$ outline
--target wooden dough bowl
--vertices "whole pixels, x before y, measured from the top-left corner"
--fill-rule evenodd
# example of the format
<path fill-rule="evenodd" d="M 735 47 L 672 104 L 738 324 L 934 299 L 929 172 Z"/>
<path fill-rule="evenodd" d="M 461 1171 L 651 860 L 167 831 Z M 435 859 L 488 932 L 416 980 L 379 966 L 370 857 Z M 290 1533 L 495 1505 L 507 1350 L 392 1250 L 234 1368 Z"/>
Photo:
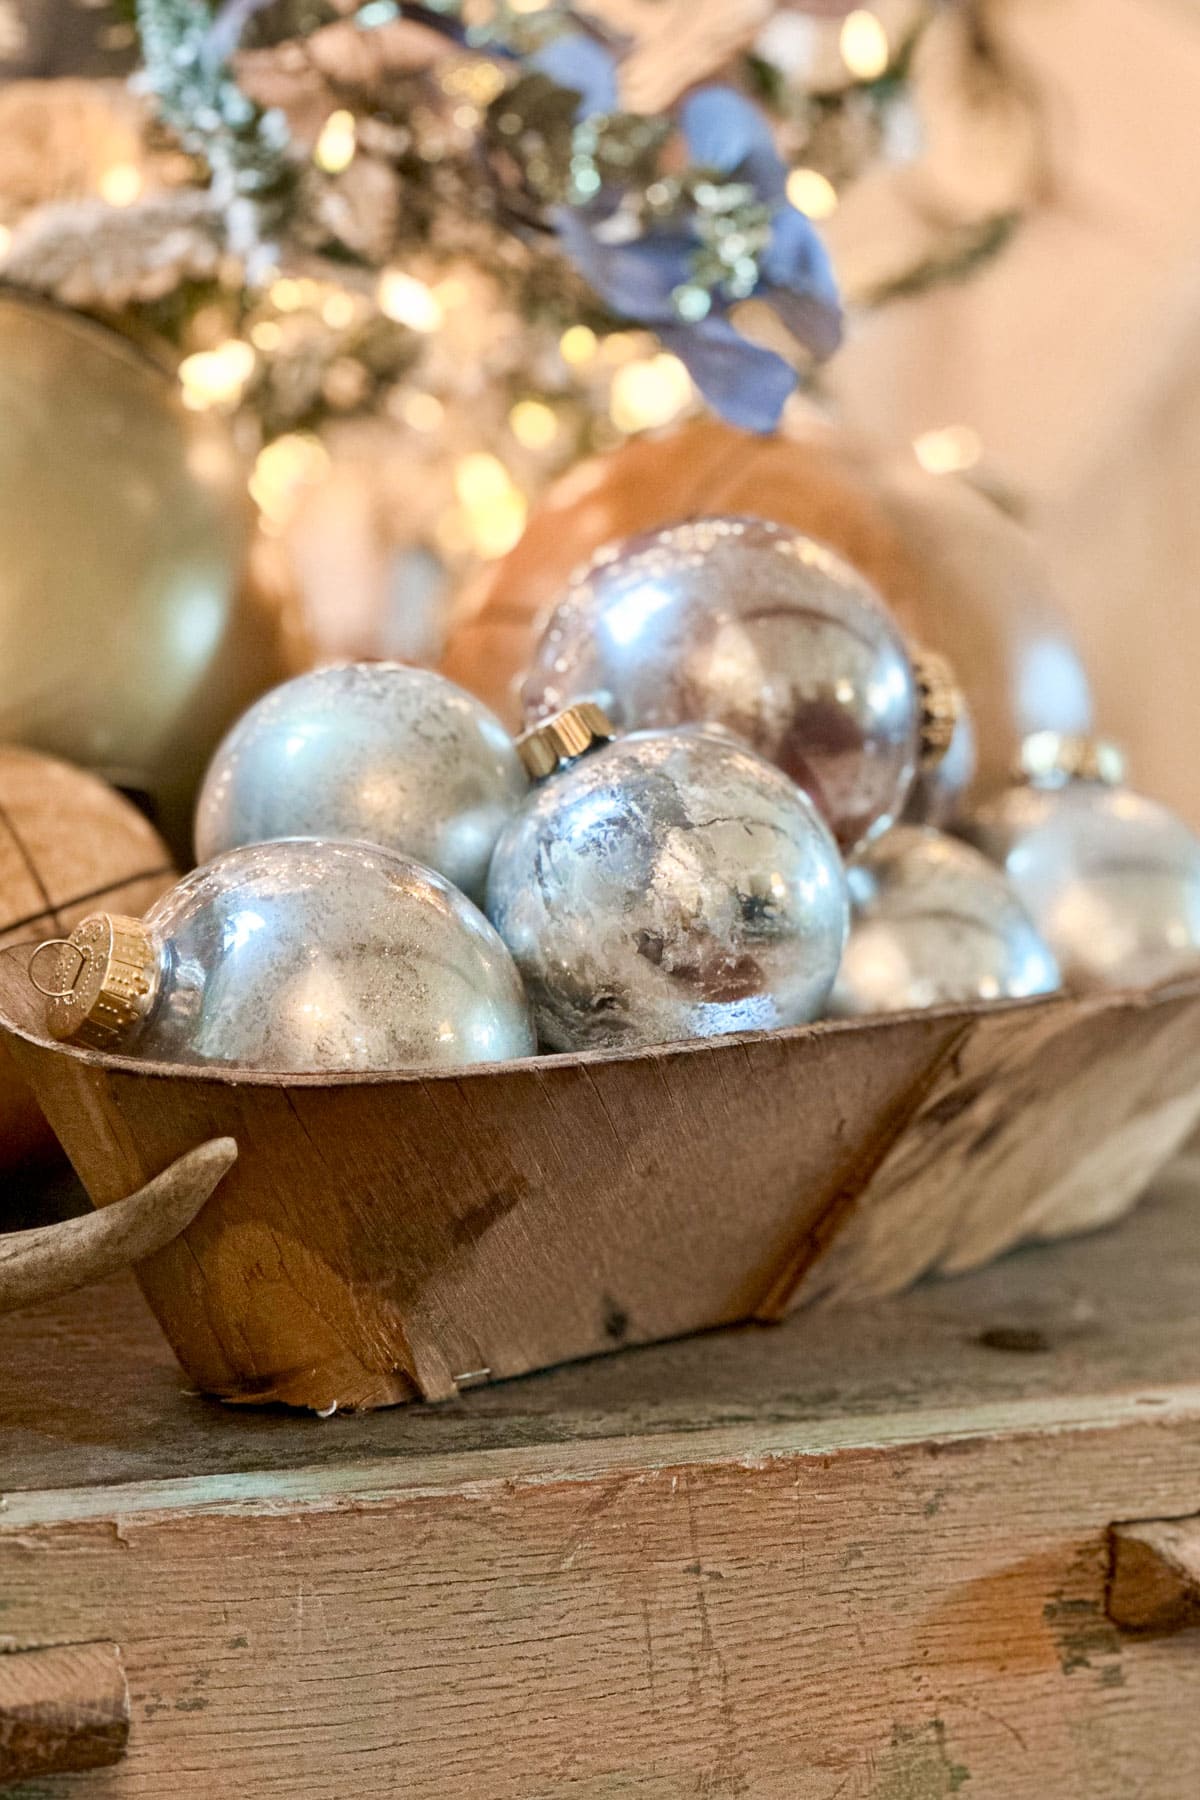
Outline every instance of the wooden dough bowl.
<path fill-rule="evenodd" d="M 465 1387 L 640 1343 L 746 1320 L 775 1321 L 801 1303 L 858 1301 L 899 1290 L 928 1273 L 973 1269 L 1024 1240 L 1085 1231 L 1124 1214 L 1200 1120 L 1200 979 L 1154 992 L 1022 1003 L 781 1030 L 629 1054 L 553 1056 L 455 1073 L 284 1078 L 156 1065 L 52 1044 L 42 1034 L 21 951 L 0 954 L 0 1027 L 98 1209 L 141 1206 L 158 1220 L 158 1239 L 129 1235 L 144 1292 L 195 1385 L 234 1402 L 282 1402 L 319 1411 L 447 1399 Z M 71 1224 L 79 1237 L 120 1238 L 103 1211 Z M 205 1145 L 210 1162 L 181 1218 L 171 1215 Z"/>

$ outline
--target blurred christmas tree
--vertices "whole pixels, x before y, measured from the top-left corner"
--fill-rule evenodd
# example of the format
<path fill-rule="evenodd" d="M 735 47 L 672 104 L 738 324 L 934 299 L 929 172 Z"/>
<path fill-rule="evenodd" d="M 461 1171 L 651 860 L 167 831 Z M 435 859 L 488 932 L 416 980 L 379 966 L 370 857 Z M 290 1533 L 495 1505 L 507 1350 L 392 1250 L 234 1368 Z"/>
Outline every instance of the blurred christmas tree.
<path fill-rule="evenodd" d="M 0 0 L 0 279 L 96 315 L 175 363 L 187 405 L 226 412 L 253 465 L 252 487 L 267 533 L 285 534 L 328 613 L 317 632 L 331 648 L 432 654 L 451 585 L 476 562 L 503 554 L 520 534 L 530 497 L 579 455 L 681 415 L 705 400 L 737 423 L 768 430 L 838 341 L 842 317 L 828 243 L 848 312 L 968 271 L 1012 233 L 1041 176 L 1039 107 L 994 45 L 987 0 L 882 0 L 870 11 L 823 0 L 786 8 L 756 0 L 366 0 L 139 0 L 137 12 L 59 0 Z"/>

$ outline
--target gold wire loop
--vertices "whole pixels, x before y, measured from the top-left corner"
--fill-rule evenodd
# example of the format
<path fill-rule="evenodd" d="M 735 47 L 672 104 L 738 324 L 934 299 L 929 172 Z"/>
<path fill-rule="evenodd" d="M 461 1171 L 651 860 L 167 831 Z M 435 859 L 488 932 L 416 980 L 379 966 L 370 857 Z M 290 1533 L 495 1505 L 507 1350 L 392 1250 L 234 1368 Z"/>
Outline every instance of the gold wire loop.
<path fill-rule="evenodd" d="M 87 954 L 76 944 L 67 939 L 45 940 L 36 947 L 30 959 L 28 971 L 31 982 L 40 994 L 49 999 L 65 998 L 73 993 L 89 960 Z M 43 985 L 36 972 L 37 960 L 44 952 L 68 950 L 73 951 L 78 960 L 71 979 L 65 987 L 52 987 Z"/>

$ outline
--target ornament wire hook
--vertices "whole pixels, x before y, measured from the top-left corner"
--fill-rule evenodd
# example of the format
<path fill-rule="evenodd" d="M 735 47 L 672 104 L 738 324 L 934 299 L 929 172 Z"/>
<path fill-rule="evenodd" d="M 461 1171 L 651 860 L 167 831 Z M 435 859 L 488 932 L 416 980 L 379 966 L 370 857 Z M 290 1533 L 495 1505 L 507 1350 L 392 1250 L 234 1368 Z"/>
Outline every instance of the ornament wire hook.
<path fill-rule="evenodd" d="M 76 944 L 67 939 L 45 940 L 38 945 L 31 956 L 28 968 L 30 980 L 39 993 L 49 999 L 60 999 L 69 997 L 75 990 L 89 959 L 86 953 Z M 70 950 L 78 959 L 70 980 L 66 986 L 58 987 L 47 986 L 39 979 L 35 969 L 39 958 L 44 952 Z"/>

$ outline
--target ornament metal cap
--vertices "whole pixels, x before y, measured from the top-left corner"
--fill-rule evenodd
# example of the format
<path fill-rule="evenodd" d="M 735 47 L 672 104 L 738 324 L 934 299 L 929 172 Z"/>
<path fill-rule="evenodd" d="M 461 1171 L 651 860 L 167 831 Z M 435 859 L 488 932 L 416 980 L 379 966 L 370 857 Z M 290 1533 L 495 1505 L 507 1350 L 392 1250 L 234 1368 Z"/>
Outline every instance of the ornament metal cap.
<path fill-rule="evenodd" d="M 610 741 L 616 736 L 615 728 L 601 707 L 593 701 L 581 701 L 559 712 L 527 731 L 516 740 L 516 748 L 529 774 L 535 781 L 544 779 L 591 749 Z"/>
<path fill-rule="evenodd" d="M 1111 787 L 1123 785 L 1127 772 L 1127 759 L 1122 749 L 1113 741 L 1086 735 L 1041 731 L 1028 736 L 1022 744 L 1016 773 L 1019 778 L 1033 786 L 1060 786 L 1072 781 L 1095 782 Z"/>
<path fill-rule="evenodd" d="M 86 917 L 66 939 L 48 940 L 35 950 L 29 966 L 30 980 L 48 1002 L 45 1020 L 53 1038 L 100 1050 L 119 1050 L 133 1027 L 150 1012 L 158 984 L 158 956 L 153 935 L 139 919 L 99 912 Z M 38 962 L 51 956 L 56 960 L 50 981 L 39 979 Z"/>
<path fill-rule="evenodd" d="M 919 703 L 919 765 L 922 772 L 928 773 L 937 767 L 947 755 L 963 710 L 963 696 L 951 663 L 941 654 L 920 646 L 910 652 Z"/>

